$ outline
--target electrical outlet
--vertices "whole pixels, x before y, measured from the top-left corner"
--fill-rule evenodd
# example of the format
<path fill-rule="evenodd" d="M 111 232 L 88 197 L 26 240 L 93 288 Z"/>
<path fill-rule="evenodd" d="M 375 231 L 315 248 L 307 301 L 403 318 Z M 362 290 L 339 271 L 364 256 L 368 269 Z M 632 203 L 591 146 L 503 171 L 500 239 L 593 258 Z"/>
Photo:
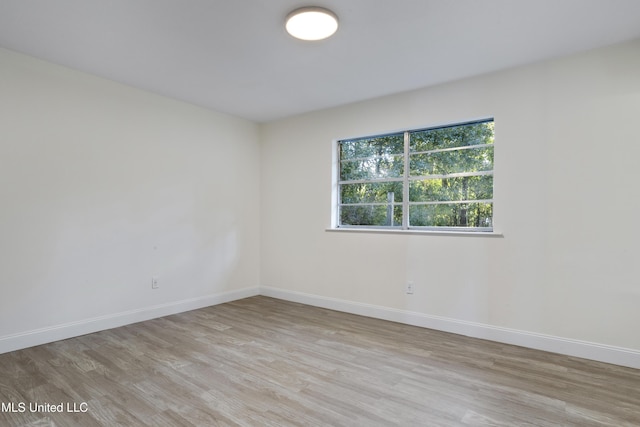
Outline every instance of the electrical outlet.
<path fill-rule="evenodd" d="M 157 277 L 152 277 L 151 281 L 151 285 L 152 289 L 158 289 L 159 287 L 159 282 Z"/>
<path fill-rule="evenodd" d="M 406 290 L 406 294 L 413 294 L 414 292 L 414 284 L 412 281 L 408 281 L 410 282 L 407 282 L 405 292 Z"/>

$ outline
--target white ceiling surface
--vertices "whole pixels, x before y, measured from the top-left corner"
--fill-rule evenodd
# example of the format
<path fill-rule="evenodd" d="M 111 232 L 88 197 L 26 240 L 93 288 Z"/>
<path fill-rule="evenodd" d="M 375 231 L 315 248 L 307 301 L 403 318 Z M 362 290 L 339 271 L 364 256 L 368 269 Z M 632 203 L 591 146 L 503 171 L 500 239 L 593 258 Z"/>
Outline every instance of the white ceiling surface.
<path fill-rule="evenodd" d="M 496 70 L 564 55 L 640 37 L 640 0 L 321 0 L 317 1 L 279 0 L 0 0 L 0 46 L 123 83 L 219 111 L 261 122 L 436 84 Z M 340 28 L 333 38 L 319 42 L 302 42 L 288 36 L 284 30 L 284 18 L 291 10 L 306 5 L 324 6 L 332 10 L 339 16 Z"/>

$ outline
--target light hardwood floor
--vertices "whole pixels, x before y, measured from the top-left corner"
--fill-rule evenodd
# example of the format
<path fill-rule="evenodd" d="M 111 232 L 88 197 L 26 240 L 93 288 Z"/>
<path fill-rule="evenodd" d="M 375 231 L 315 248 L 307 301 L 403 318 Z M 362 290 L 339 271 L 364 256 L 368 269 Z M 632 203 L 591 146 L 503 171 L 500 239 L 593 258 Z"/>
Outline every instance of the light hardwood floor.
<path fill-rule="evenodd" d="M 640 371 L 621 367 L 480 340 L 261 297 L 259 296 L 0 355 L 0 400 L 5 406 L 0 416 L 0 426 L 292 426 L 640 426 Z M 65 413 L 30 412 L 29 404 L 64 404 Z M 18 411 L 20 401 L 26 405 L 24 412 L 7 412 L 6 404 L 13 403 Z M 67 403 L 75 410 L 87 412 L 67 412 Z"/>

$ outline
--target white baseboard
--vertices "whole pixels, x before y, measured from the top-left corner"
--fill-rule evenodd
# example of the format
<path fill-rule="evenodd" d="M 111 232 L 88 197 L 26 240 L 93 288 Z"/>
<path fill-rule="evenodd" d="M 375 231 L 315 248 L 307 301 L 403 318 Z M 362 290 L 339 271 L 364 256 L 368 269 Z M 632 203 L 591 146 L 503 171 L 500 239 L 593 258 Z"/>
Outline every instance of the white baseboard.
<path fill-rule="evenodd" d="M 530 332 L 408 311 L 292 291 L 271 287 L 255 287 L 178 301 L 54 326 L 0 337 L 0 354 L 21 349 L 126 325 L 160 317 L 259 295 L 375 318 L 509 344 L 634 368 L 640 369 L 640 351 L 636 350 Z"/>
<path fill-rule="evenodd" d="M 189 299 L 118 313 L 83 320 L 25 332 L 0 337 L 0 354 L 25 348 L 74 337 L 143 321 L 178 313 L 224 303 L 253 296 L 259 295 L 259 288 L 255 287 L 209 295 L 202 297 Z"/>
<path fill-rule="evenodd" d="M 640 351 L 600 344 L 506 328 L 436 316 L 420 313 L 349 301 L 269 287 L 260 287 L 260 295 L 295 302 L 385 320 L 473 337 L 576 357 L 640 369 Z"/>

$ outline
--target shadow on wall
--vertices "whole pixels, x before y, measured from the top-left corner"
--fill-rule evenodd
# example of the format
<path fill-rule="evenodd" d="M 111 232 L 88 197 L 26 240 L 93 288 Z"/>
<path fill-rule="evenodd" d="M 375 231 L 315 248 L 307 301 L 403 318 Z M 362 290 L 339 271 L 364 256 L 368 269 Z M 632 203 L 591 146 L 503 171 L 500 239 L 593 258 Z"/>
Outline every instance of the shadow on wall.
<path fill-rule="evenodd" d="M 84 200 L 59 200 L 20 209 L 22 213 L 11 220 L 12 234 L 0 247 L 10 257 L 3 257 L 2 284 L 3 300 L 0 304 L 0 336 L 112 314 L 222 292 L 229 288 L 229 280 L 238 265 L 239 247 L 237 226 L 230 212 L 206 212 L 201 205 L 196 209 L 193 195 L 174 189 L 158 197 L 147 199 L 145 203 L 113 198 L 100 204 L 92 204 Z M 151 277 L 159 278 L 159 289 L 151 290 Z"/>

